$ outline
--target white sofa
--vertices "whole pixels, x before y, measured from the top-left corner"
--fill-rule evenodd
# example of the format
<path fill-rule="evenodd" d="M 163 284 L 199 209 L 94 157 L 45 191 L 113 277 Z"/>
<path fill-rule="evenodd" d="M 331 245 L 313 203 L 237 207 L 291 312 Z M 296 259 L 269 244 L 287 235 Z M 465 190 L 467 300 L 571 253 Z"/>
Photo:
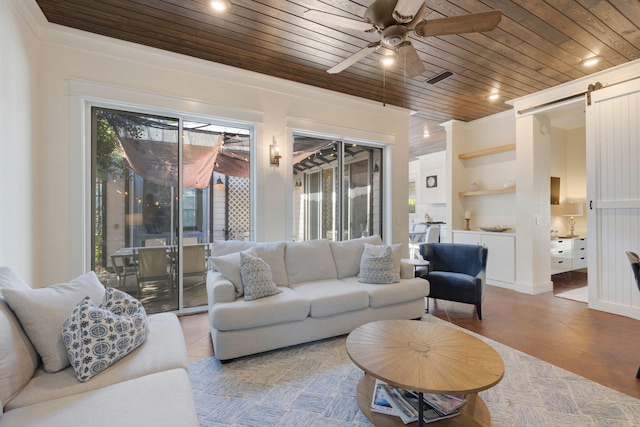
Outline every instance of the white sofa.
<path fill-rule="evenodd" d="M 7 267 L 0 267 L 0 407 L 0 427 L 27 426 L 179 426 L 198 426 L 193 394 L 187 372 L 188 365 L 186 347 L 181 328 L 176 316 L 168 313 L 148 316 L 149 334 L 146 340 L 132 352 L 86 382 L 79 382 L 71 366 L 54 373 L 45 372 L 41 359 L 18 318 L 2 295 L 4 289 L 22 290 L 31 289 L 17 274 Z"/>
<path fill-rule="evenodd" d="M 319 240 L 300 242 L 274 242 L 268 243 L 225 241 L 217 241 L 212 244 L 212 269 L 207 276 L 207 286 L 210 329 L 215 356 L 222 361 L 252 354 L 348 333 L 358 326 L 375 320 L 392 319 L 418 319 L 424 315 L 426 297 L 430 293 L 428 280 L 414 277 L 413 266 L 401 263 L 399 282 L 390 284 L 374 284 L 360 283 L 358 276 L 364 244 L 383 245 L 379 235 L 341 242 Z M 268 297 L 247 301 L 237 295 L 238 267 L 233 269 L 234 256 L 238 263 L 238 252 L 252 248 L 271 268 L 274 282 L 282 292 Z M 399 251 L 396 259 L 399 264 Z"/>

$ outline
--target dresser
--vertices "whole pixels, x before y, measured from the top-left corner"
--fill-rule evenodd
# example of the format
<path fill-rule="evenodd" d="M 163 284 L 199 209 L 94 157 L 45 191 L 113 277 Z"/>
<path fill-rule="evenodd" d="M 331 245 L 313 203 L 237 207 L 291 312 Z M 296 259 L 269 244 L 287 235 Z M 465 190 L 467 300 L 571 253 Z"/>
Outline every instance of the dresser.
<path fill-rule="evenodd" d="M 588 263 L 587 256 L 587 238 L 578 237 L 576 238 L 560 238 L 551 240 L 550 246 L 551 266 L 551 275 L 555 274 L 586 268 Z"/>

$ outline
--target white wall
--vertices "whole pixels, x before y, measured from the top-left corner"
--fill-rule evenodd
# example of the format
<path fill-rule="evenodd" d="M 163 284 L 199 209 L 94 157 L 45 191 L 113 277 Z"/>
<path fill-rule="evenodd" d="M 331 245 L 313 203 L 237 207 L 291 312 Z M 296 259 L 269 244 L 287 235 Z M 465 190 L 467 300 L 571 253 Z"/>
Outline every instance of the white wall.
<path fill-rule="evenodd" d="M 1 137 L 0 146 L 0 266 L 7 265 L 16 271 L 28 282 L 33 283 L 36 278 L 33 267 L 39 260 L 40 235 L 41 231 L 40 223 L 41 219 L 38 213 L 44 205 L 40 201 L 40 193 L 38 183 L 40 176 L 38 164 L 36 142 L 39 128 L 38 123 L 39 117 L 37 107 L 38 75 L 38 41 L 9 1 L 3 0 L 0 4 L 0 133 Z"/>
<path fill-rule="evenodd" d="M 87 164 L 90 158 L 86 143 L 87 132 L 82 117 L 86 101 L 129 103 L 136 108 L 143 107 L 256 123 L 257 149 L 254 158 L 256 193 L 255 236 L 257 240 L 281 240 L 290 236 L 293 211 L 291 161 L 292 132 L 298 129 L 375 142 L 387 147 L 384 170 L 393 172 L 386 177 L 384 236 L 388 243 L 406 242 L 408 225 L 407 190 L 408 136 L 409 111 L 220 65 L 48 24 L 35 5 L 35 0 L 27 0 L 36 23 L 30 27 L 40 40 L 38 44 L 31 34 L 11 44 L 2 38 L 3 50 L 7 44 L 16 57 L 27 56 L 8 70 L 21 75 L 11 100 L 17 101 L 21 127 L 14 132 L 21 147 L 10 153 L 16 176 L 23 182 L 18 189 L 3 187 L 1 196 L 4 201 L 11 196 L 39 198 L 38 209 L 34 209 L 35 202 L 21 202 L 19 211 L 2 206 L 3 224 L 15 220 L 8 228 L 12 235 L 2 239 L 2 254 L 18 246 L 27 261 L 19 262 L 17 256 L 2 255 L 2 263 L 22 265 L 27 274 L 38 271 L 43 282 L 64 281 L 87 270 L 89 264 L 87 244 L 90 231 L 86 207 L 89 196 Z M 279 141 L 283 158 L 278 168 L 268 166 L 268 146 L 274 137 Z M 13 13 L 5 17 L 8 8 L 5 1 L 2 6 L 3 18 L 12 29 L 20 21 Z M 37 232 L 38 244 L 35 248 L 21 242 L 24 236 Z M 32 131 L 31 123 L 43 132 L 42 139 Z M 2 96 L 3 108 L 16 107 Z M 35 100 L 40 107 L 41 115 L 32 107 Z M 33 219 L 25 219 L 25 211 L 35 215 Z M 32 148 L 38 155 L 33 161 L 30 157 Z M 37 80 L 40 90 L 34 93 L 34 84 Z M 25 40 L 31 41 L 31 46 L 23 46 Z"/>

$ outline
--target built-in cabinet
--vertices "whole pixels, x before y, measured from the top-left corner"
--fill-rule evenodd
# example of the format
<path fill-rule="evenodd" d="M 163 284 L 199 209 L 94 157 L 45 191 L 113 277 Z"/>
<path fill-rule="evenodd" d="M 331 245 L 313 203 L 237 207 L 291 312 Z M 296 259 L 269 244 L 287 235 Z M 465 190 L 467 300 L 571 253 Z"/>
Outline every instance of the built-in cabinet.
<path fill-rule="evenodd" d="M 486 276 L 487 283 L 498 286 L 510 288 L 514 288 L 515 278 L 515 234 L 509 233 L 503 233 L 457 230 L 453 230 L 453 242 L 457 243 L 482 245 L 488 248 L 488 252 Z"/>
<path fill-rule="evenodd" d="M 552 240 L 550 248 L 551 256 L 551 274 L 557 274 L 579 269 L 587 268 L 588 264 L 587 253 L 587 238 L 561 238 L 556 240 Z"/>

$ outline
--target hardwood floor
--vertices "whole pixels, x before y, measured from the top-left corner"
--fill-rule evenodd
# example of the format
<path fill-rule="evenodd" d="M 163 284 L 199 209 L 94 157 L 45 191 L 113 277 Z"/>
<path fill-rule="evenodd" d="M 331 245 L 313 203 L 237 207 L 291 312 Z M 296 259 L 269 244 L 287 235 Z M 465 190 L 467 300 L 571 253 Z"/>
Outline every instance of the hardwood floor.
<path fill-rule="evenodd" d="M 554 291 L 538 295 L 528 295 L 488 285 L 483 307 L 483 321 L 478 320 L 473 306 L 441 300 L 430 300 L 431 314 L 465 328 L 594 381 L 634 397 L 640 398 L 640 379 L 634 378 L 640 362 L 640 321 L 589 309 L 586 304 L 553 296 L 560 291 L 586 285 L 586 275 L 573 272 L 569 277 L 554 277 Z M 189 360 L 193 361 L 213 356 L 213 350 L 209 334 L 208 317 L 206 313 L 180 317 L 188 348 Z"/>

